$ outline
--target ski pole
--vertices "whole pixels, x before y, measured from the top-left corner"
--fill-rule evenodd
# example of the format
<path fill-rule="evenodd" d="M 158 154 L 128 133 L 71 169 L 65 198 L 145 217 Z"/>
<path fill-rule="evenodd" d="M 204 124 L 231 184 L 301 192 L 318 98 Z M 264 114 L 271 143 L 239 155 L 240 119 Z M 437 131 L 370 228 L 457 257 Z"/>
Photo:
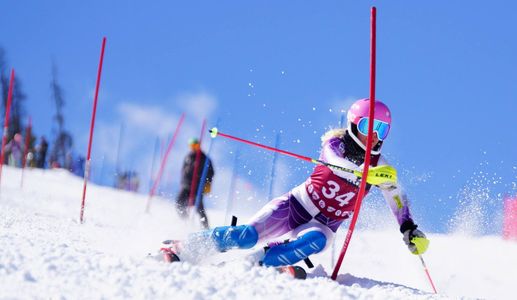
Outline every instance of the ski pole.
<path fill-rule="evenodd" d="M 215 127 L 209 130 L 212 138 L 219 136 L 231 139 L 261 148 L 276 152 L 299 159 L 319 165 L 323 165 L 338 170 L 353 174 L 358 177 L 362 177 L 363 173 L 362 171 L 352 169 L 328 163 L 323 161 L 276 148 L 264 145 L 227 134 L 218 131 Z M 380 165 L 382 166 L 371 167 L 367 178 L 367 182 L 373 185 L 377 185 L 390 182 L 395 184 L 397 181 L 397 173 L 395 169 L 388 165 Z"/>
<path fill-rule="evenodd" d="M 425 263 L 421 254 L 417 255 L 419 256 L 421 262 L 428 279 L 430 283 L 435 294 L 437 294 L 437 291 L 434 284 L 427 267 Z"/>

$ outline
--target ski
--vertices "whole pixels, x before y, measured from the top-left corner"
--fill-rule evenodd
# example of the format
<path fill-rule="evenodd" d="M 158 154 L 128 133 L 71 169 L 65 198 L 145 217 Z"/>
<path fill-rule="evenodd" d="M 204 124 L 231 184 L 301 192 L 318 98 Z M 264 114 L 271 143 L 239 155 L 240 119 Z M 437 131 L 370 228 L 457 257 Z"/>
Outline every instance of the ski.
<path fill-rule="evenodd" d="M 160 249 L 160 253 L 162 254 L 163 261 L 168 263 L 179 262 L 180 260 L 178 256 L 171 248 L 165 247 Z"/>
<path fill-rule="evenodd" d="M 287 266 L 277 267 L 276 269 L 278 272 L 287 274 L 291 276 L 296 279 L 299 279 L 304 280 L 307 278 L 307 274 L 305 270 L 302 267 L 298 266 L 294 266 L 291 265 Z"/>

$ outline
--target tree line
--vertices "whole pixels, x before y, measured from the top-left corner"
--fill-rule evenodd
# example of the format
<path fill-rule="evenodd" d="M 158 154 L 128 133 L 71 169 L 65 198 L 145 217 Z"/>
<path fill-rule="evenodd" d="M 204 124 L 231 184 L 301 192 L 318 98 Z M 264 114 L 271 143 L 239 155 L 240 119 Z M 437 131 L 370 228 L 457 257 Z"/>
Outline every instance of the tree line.
<path fill-rule="evenodd" d="M 44 168 L 57 167 L 73 169 L 74 158 L 72 157 L 73 137 L 66 129 L 65 122 L 64 108 L 66 103 L 63 89 L 58 80 L 58 74 L 57 65 L 51 61 L 51 76 L 49 86 L 49 99 L 55 110 L 52 116 L 52 123 L 50 142 L 50 147 L 46 137 L 42 134 L 38 139 L 37 130 L 44 131 L 44 129 L 40 128 L 29 130 L 28 125 L 28 116 L 26 108 L 27 94 L 23 91 L 22 76 L 18 75 L 14 80 L 14 84 L 8 128 L 6 136 L 8 142 L 6 152 L 3 163 L 20 167 L 24 158 L 19 156 L 17 151 L 29 155 L 24 159 L 29 166 Z M 8 65 L 6 50 L 0 46 L 0 81 L 2 101 L 2 125 L 4 125 L 8 98 L 10 69 L 12 68 Z"/>

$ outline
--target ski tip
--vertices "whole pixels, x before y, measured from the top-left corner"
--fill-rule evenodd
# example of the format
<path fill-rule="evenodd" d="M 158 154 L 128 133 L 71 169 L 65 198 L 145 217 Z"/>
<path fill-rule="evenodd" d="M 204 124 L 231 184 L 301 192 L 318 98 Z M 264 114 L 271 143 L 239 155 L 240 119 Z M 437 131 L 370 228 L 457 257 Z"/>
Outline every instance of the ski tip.
<path fill-rule="evenodd" d="M 164 261 L 168 263 L 179 262 L 180 260 L 180 259 L 176 253 L 169 248 L 162 248 L 161 247 L 160 252 L 162 255 L 163 262 Z"/>
<path fill-rule="evenodd" d="M 305 280 L 307 278 L 307 274 L 305 270 L 302 267 L 298 266 L 285 266 L 276 268 L 280 273 L 284 273 L 289 275 L 294 278 L 297 279 Z"/>
<path fill-rule="evenodd" d="M 208 131 L 210 132 L 212 138 L 213 138 L 217 137 L 218 133 L 218 129 L 215 127 L 214 127 Z"/>

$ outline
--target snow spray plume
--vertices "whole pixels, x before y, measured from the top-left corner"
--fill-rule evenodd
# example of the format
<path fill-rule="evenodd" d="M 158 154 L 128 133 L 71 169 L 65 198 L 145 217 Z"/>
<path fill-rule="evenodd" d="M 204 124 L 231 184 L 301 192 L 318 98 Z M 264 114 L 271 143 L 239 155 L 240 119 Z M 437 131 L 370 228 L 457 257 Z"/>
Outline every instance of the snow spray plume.
<path fill-rule="evenodd" d="M 358 196 L 353 211 L 353 215 L 341 252 L 331 277 L 335 281 L 352 236 L 359 213 L 361 203 L 365 195 L 366 184 L 368 180 L 368 172 L 370 163 L 372 144 L 375 98 L 375 88 L 376 44 L 376 7 L 371 7 L 371 24 L 370 73 L 370 93 L 369 102 L 370 100 L 369 114 L 367 142 L 364 164 L 364 177 L 361 181 Z"/>
<path fill-rule="evenodd" d="M 486 171 L 476 171 L 459 191 L 457 197 L 459 201 L 457 210 L 452 218 L 448 222 L 449 229 L 452 233 L 469 236 L 478 236 L 484 234 L 491 233 L 491 234 L 500 232 L 499 222 L 494 221 L 498 218 L 491 213 L 495 211 L 500 212 L 500 204 L 503 200 L 501 194 L 496 194 L 495 190 L 500 183 L 500 178 L 496 174 L 492 175 Z"/>
<path fill-rule="evenodd" d="M 363 171 L 355 170 L 328 163 L 323 161 L 276 148 L 264 145 L 227 134 L 219 132 L 217 128 L 213 128 L 208 131 L 211 133 L 212 138 L 219 136 L 231 139 L 261 148 L 279 153 L 299 159 L 319 165 L 323 165 L 327 167 L 356 175 L 358 177 L 363 177 Z M 384 183 L 397 183 L 397 171 L 392 167 L 388 165 L 382 165 L 370 168 L 370 176 L 366 177 L 365 178 L 368 183 L 372 185 L 378 185 Z M 365 169 L 366 172 L 369 167 L 368 165 Z"/>
<path fill-rule="evenodd" d="M 82 199 L 80 213 L 80 223 L 83 223 L 84 210 L 86 193 L 87 183 L 89 178 L 91 163 L 91 149 L 94 129 L 96 113 L 98 99 L 98 95 L 102 70 L 104 54 L 106 42 L 106 37 L 104 37 L 102 41 L 100 60 L 98 70 L 94 99 L 92 116 L 91 120 L 89 140 L 87 152 L 87 156 L 85 168 L 83 190 Z"/>

